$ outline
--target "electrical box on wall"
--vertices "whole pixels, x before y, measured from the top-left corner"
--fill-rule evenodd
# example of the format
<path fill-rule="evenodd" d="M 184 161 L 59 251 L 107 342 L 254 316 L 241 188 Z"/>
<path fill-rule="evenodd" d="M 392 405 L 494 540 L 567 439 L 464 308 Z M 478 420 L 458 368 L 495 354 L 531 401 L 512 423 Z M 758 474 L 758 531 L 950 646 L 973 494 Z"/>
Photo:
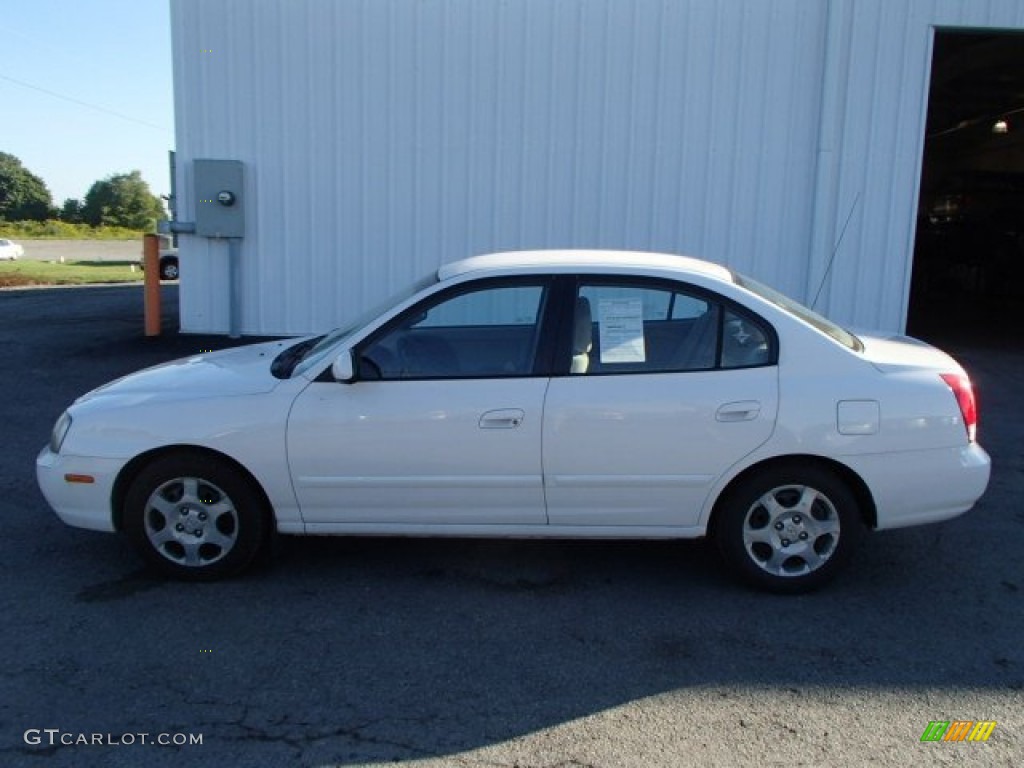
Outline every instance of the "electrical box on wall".
<path fill-rule="evenodd" d="M 196 235 L 214 238 L 241 238 L 244 234 L 243 175 L 243 165 L 240 161 L 226 160 L 196 159 L 194 163 L 194 190 L 196 205 Z"/>

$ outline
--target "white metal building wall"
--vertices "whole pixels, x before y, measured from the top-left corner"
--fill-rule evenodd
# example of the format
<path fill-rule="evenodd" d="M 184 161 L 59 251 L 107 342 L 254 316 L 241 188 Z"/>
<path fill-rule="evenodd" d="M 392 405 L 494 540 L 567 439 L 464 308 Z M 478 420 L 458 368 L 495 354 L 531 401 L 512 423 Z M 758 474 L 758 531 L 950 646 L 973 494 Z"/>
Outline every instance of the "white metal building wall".
<path fill-rule="evenodd" d="M 194 218 L 190 160 L 201 158 L 241 159 L 246 165 L 242 332 L 251 335 L 326 330 L 444 261 L 493 250 L 554 247 L 610 247 L 689 253 L 730 265 L 811 301 L 841 321 L 896 330 L 905 316 L 933 25 L 1024 28 L 1024 0 L 299 0 L 172 0 L 180 219 Z M 184 331 L 221 332 L 228 328 L 226 245 L 183 236 L 181 314 Z"/>

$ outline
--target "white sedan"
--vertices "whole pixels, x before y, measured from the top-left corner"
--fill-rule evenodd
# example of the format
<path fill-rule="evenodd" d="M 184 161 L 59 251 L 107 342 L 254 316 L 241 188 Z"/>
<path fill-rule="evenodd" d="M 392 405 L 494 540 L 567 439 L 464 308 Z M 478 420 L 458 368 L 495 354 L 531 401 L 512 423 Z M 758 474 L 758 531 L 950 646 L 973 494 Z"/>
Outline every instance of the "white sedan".
<path fill-rule="evenodd" d="M 551 251 L 487 255 L 450 263 L 376 313 L 324 336 L 254 345 L 192 357 L 134 373 L 79 398 L 60 418 L 36 462 L 39 486 L 61 519 L 73 526 L 126 533 L 155 567 L 178 578 L 212 578 L 239 572 L 275 534 L 428 535 L 487 537 L 686 538 L 713 536 L 732 570 L 755 585 L 782 593 L 818 587 L 847 562 L 863 532 L 947 520 L 968 510 L 987 488 L 991 460 L 976 441 L 976 408 L 970 380 L 952 357 L 907 337 L 856 336 L 771 289 L 714 264 L 671 255 L 591 251 Z"/>
<path fill-rule="evenodd" d="M 24 247 L 17 243 L 7 239 L 0 239 L 0 260 L 16 260 L 24 255 Z"/>

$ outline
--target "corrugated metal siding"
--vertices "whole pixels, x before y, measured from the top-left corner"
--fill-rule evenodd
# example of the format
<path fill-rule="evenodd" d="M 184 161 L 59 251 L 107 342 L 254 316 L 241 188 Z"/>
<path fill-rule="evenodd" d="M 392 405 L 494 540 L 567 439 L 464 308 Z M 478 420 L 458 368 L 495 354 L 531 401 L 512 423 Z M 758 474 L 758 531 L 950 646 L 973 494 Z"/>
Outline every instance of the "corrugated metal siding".
<path fill-rule="evenodd" d="M 303 333 L 336 325 L 439 263 L 472 254 L 503 249 L 594 246 L 693 253 L 743 270 L 808 300 L 823 286 L 818 306 L 842 320 L 896 329 L 903 321 L 933 24 L 1024 26 L 1022 3 L 996 0 L 831 0 L 558 0 L 172 0 L 181 218 L 191 217 L 190 160 L 203 157 L 239 159 L 247 166 L 243 333 Z M 181 312 L 186 331 L 224 331 L 228 324 L 226 246 L 184 237 Z M 831 254 L 848 216 L 850 222 L 829 269 Z"/>

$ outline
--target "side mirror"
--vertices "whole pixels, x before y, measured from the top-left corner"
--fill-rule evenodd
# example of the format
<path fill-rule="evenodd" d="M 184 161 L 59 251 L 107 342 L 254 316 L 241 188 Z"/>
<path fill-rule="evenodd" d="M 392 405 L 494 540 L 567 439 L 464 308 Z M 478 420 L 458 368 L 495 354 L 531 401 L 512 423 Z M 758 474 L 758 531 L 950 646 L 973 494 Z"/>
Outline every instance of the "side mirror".
<path fill-rule="evenodd" d="M 334 360 L 331 368 L 332 374 L 336 381 L 347 383 L 352 383 L 355 379 L 355 373 L 353 355 L 352 350 L 346 350 Z"/>

